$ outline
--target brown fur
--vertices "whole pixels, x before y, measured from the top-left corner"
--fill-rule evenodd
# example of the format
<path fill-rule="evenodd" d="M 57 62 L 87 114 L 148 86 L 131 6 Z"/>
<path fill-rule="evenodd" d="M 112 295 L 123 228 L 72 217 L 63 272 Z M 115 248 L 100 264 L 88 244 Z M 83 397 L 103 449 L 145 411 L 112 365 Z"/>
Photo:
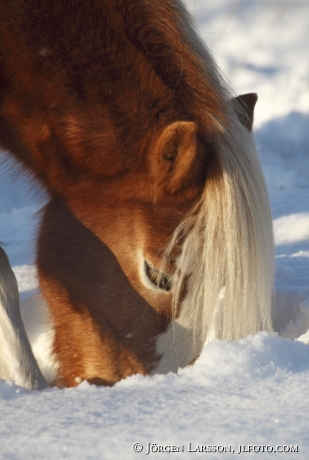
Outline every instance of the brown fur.
<path fill-rule="evenodd" d="M 171 293 L 147 289 L 141 281 L 136 260 L 139 255 L 156 267 L 160 267 L 162 252 L 171 235 L 201 194 L 206 178 L 218 169 L 215 136 L 222 128 L 229 103 L 223 89 L 204 63 L 195 34 L 184 9 L 180 3 L 172 0 L 89 0 L 16 0 L 12 2 L 0 1 L 0 142 L 39 179 L 49 192 L 52 201 L 45 207 L 38 245 L 38 266 L 41 290 L 48 303 L 55 331 L 54 352 L 60 364 L 57 386 L 74 386 L 82 379 L 109 385 L 133 373 L 149 374 L 160 357 L 155 352 L 155 338 L 167 329 L 171 319 Z M 174 263 L 172 259 L 167 270 L 173 271 Z"/>

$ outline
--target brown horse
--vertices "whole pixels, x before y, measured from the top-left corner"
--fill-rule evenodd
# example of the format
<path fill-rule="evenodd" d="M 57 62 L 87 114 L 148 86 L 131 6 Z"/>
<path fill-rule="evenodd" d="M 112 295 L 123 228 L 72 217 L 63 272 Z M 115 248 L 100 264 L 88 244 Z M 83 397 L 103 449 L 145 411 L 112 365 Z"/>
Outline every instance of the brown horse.
<path fill-rule="evenodd" d="M 54 333 L 53 354 L 59 365 L 54 385 L 73 386 L 83 380 L 108 386 L 133 373 L 149 374 L 176 371 L 196 358 L 205 342 L 214 338 L 233 340 L 271 327 L 273 268 L 272 226 L 266 189 L 250 132 L 256 96 L 252 94 L 233 99 L 208 51 L 197 36 L 189 16 L 180 0 L 0 0 L 0 144 L 39 179 L 51 198 L 44 210 L 38 241 L 37 264 L 41 291 L 47 304 Z"/>

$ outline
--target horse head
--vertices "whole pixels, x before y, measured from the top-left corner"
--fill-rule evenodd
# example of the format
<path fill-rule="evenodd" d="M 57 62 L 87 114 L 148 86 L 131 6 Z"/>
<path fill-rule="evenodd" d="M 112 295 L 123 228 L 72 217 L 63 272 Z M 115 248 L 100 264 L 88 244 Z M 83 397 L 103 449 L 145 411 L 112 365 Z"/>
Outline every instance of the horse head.
<path fill-rule="evenodd" d="M 39 179 L 50 195 L 50 201 L 45 208 L 38 241 L 38 273 L 43 296 L 48 305 L 55 334 L 53 351 L 59 363 L 57 385 L 74 385 L 82 379 L 109 385 L 132 373 L 167 372 L 186 365 L 197 357 L 205 341 L 215 338 L 230 340 L 271 328 L 273 261 L 272 225 L 266 188 L 251 134 L 255 94 L 233 99 L 206 47 L 202 44 L 181 1 L 177 0 L 129 1 L 94 0 L 86 5 L 65 0 L 45 1 L 21 0 L 15 5 L 0 0 L 0 140 L 2 147 L 10 152 Z"/>

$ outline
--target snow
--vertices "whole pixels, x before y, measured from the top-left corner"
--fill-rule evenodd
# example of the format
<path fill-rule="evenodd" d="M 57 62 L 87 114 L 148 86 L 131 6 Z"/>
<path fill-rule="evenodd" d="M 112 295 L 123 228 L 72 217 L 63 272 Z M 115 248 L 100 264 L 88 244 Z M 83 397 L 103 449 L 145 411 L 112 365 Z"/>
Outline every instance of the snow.
<path fill-rule="evenodd" d="M 237 93 L 258 92 L 259 99 L 256 109 L 255 136 L 270 194 L 276 242 L 276 306 L 273 323 L 278 334 L 261 333 L 235 342 L 210 342 L 194 365 L 180 371 L 178 375 L 171 374 L 151 377 L 133 376 L 109 388 L 92 386 L 83 381 L 76 389 L 50 388 L 42 392 L 25 390 L 8 381 L 0 381 L 0 459 L 135 459 L 144 457 L 152 442 L 154 451 L 161 446 L 184 446 L 184 452 L 153 452 L 145 457 L 185 459 L 194 456 L 187 445 L 219 445 L 232 446 L 235 452 L 211 453 L 210 458 L 236 458 L 240 445 L 299 446 L 297 453 L 264 453 L 264 458 L 308 459 L 309 437 L 307 428 L 309 365 L 309 184 L 309 64 L 307 57 L 309 0 L 187 0 L 187 4 L 195 17 L 202 35 Z M 34 265 L 35 228 L 39 218 L 37 211 L 43 195 L 29 192 L 29 182 L 23 180 L 17 170 L 14 177 L 3 174 L 0 179 L 0 240 L 4 243 L 19 284 L 23 306 L 22 312 L 33 348 L 46 375 L 51 379 L 53 368 L 44 366 L 44 358 L 48 353 L 48 344 L 52 338 L 49 331 L 43 328 L 44 313 L 38 314 L 37 282 Z M 132 447 L 135 442 L 143 443 L 143 452 L 135 453 Z M 243 452 L 239 456 L 246 459 L 256 454 Z M 197 458 L 206 454 L 194 452 Z"/>

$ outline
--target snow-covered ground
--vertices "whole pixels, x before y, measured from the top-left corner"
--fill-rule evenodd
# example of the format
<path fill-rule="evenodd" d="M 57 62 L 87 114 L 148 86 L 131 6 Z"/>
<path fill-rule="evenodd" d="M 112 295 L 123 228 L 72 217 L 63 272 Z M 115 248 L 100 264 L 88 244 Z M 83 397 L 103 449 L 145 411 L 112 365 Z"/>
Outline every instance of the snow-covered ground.
<path fill-rule="evenodd" d="M 307 422 L 309 408 L 309 334 L 305 334 L 309 328 L 309 64 L 307 47 L 309 42 L 309 0 L 186 0 L 197 21 L 202 35 L 237 93 L 258 92 L 259 99 L 256 111 L 255 136 L 270 193 L 276 240 L 276 308 L 274 322 L 279 335 L 262 333 L 236 342 L 213 342 L 207 345 L 198 361 L 191 367 L 181 370 L 178 375 L 156 376 L 149 378 L 134 375 L 111 388 L 90 386 L 85 382 L 75 389 L 49 389 L 42 392 L 32 392 L 0 380 L 0 459 L 109 459 L 166 458 L 184 459 L 207 454 L 195 452 L 197 445 L 228 446 L 227 452 L 208 453 L 210 459 L 237 457 L 241 445 L 241 457 L 245 459 L 255 455 L 248 446 L 293 446 L 294 452 L 282 453 L 270 452 L 270 447 L 254 447 L 266 458 L 308 459 L 309 446 Z M 37 287 L 33 262 L 34 255 L 35 223 L 40 217 L 34 214 L 35 193 L 30 197 L 16 172 L 18 185 L 6 177 L 0 177 L 0 236 L 17 276 L 22 299 L 29 297 Z M 39 348 L 43 338 L 30 331 L 35 351 Z M 143 452 L 134 453 L 133 443 L 143 443 Z M 167 452 L 171 445 L 179 446 L 180 452 Z M 160 452 L 159 446 L 166 446 L 166 452 Z M 148 445 L 152 452 L 147 457 Z"/>

